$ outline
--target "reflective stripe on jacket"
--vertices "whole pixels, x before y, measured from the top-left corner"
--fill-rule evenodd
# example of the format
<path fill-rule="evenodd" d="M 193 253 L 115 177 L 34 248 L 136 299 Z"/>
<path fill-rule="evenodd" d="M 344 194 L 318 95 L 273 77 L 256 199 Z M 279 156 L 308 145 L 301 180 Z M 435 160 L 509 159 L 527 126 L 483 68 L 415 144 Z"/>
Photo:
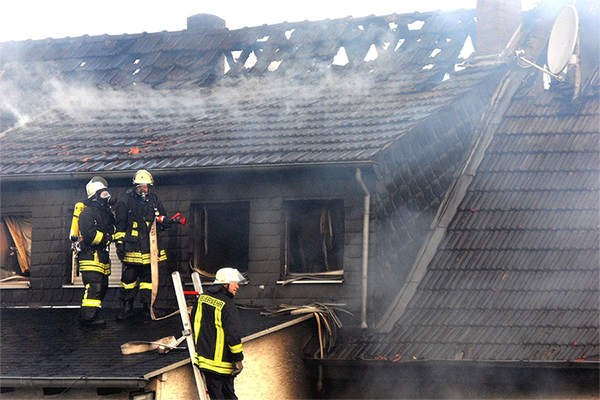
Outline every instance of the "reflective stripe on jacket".
<path fill-rule="evenodd" d="M 82 272 L 89 271 L 99 272 L 105 275 L 111 275 L 111 269 L 108 247 L 111 241 L 115 228 L 115 220 L 110 210 L 95 201 L 91 201 L 87 207 L 80 214 L 79 221 L 80 233 L 83 239 L 78 257 L 79 270 Z"/>
<path fill-rule="evenodd" d="M 233 362 L 243 360 L 243 349 L 241 341 L 241 325 L 238 310 L 231 294 L 222 286 L 217 293 L 200 295 L 192 313 L 192 319 L 196 351 L 195 364 L 201 369 L 224 375 L 230 375 L 234 369 Z"/>
<path fill-rule="evenodd" d="M 125 255 L 122 261 L 126 263 L 148 265 L 150 264 L 150 240 L 149 235 L 152 224 L 157 213 L 164 216 L 166 212 L 162 204 L 154 193 L 149 193 L 145 200 L 139 196 L 130 188 L 117 204 L 115 208 L 116 220 L 116 232 L 114 236 L 115 242 L 125 250 Z M 158 261 L 164 261 L 168 258 L 165 250 L 161 248 L 161 237 L 158 235 L 157 239 L 159 248 L 159 256 Z M 158 230 L 166 230 L 170 226 L 167 222 L 157 223 Z"/>

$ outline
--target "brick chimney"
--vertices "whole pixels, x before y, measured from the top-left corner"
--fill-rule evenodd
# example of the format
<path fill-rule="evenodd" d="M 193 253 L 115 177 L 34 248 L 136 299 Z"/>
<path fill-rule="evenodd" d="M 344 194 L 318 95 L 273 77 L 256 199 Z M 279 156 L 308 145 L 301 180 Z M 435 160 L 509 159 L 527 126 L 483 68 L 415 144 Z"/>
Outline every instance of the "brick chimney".
<path fill-rule="evenodd" d="M 477 0 L 477 35 L 475 43 L 475 47 L 476 55 L 481 56 L 496 54 L 500 53 L 505 47 L 521 22 L 522 5 L 520 0 Z"/>
<path fill-rule="evenodd" d="M 187 29 L 191 31 L 200 32 L 223 29 L 226 28 L 226 21 L 214 15 L 208 14 L 197 14 L 187 18 Z"/>

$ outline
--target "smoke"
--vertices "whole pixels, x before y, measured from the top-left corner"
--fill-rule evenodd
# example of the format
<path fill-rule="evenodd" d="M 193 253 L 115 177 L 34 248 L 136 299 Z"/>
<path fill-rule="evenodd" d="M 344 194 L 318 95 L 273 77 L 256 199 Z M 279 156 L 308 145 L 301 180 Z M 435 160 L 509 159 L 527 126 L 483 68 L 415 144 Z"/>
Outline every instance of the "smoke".
<path fill-rule="evenodd" d="M 355 96 L 364 96 L 373 84 L 372 79 L 363 75 L 341 76 L 331 71 L 324 70 L 325 66 L 313 65 L 314 69 L 308 78 L 299 78 L 290 70 L 281 76 L 264 79 L 260 77 L 242 77 L 222 80 L 213 87 L 196 87 L 184 89 L 154 89 L 145 85 L 138 85 L 125 88 L 100 88 L 89 85 L 72 84 L 53 78 L 41 82 L 24 82 L 20 80 L 18 84 L 13 80 L 0 80 L 0 109 L 7 121 L 19 124 L 24 124 L 47 110 L 56 109 L 78 122 L 85 122 L 92 118 L 115 116 L 121 118 L 141 118 L 149 125 L 157 123 L 169 124 L 226 117 L 229 124 L 243 124 L 247 117 L 272 119 L 279 114 L 309 115 L 307 106 L 320 101 L 332 102 L 332 92 L 336 102 L 349 104 Z M 38 88 L 34 93 L 31 89 L 34 85 Z"/>

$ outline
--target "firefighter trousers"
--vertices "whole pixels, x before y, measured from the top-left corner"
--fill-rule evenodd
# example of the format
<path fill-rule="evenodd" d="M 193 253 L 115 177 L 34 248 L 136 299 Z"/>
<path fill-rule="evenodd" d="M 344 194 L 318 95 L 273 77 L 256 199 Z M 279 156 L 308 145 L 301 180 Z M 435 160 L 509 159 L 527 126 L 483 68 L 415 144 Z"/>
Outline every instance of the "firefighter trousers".
<path fill-rule="evenodd" d="M 230 375 L 224 375 L 212 373 L 205 370 L 202 371 L 204 375 L 209 396 L 211 400 L 228 399 L 237 400 L 238 398 L 235 393 L 234 388 L 234 377 Z"/>
<path fill-rule="evenodd" d="M 81 274 L 85 290 L 81 305 L 81 320 L 87 322 L 95 320 L 98 316 L 102 301 L 104 298 L 108 289 L 108 276 L 99 272 L 93 271 L 82 271 Z"/>
<path fill-rule="evenodd" d="M 138 264 L 122 262 L 123 267 L 120 288 L 120 300 L 124 302 L 134 301 L 139 290 L 140 293 L 140 301 L 144 304 L 151 304 L 152 289 L 151 268 L 150 264 Z"/>

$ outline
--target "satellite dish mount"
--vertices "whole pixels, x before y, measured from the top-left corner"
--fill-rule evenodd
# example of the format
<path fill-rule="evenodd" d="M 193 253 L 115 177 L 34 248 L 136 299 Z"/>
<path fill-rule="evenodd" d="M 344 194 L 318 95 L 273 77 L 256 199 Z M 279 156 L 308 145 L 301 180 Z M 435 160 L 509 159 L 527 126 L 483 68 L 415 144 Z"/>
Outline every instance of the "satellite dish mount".
<path fill-rule="evenodd" d="M 562 10 L 555 21 L 549 39 L 547 53 L 547 66 L 541 67 L 524 57 L 524 50 L 518 50 L 515 52 L 518 64 L 526 68 L 533 67 L 541 71 L 551 77 L 561 82 L 565 82 L 567 71 L 571 65 L 575 67 L 575 98 L 578 95 L 580 83 L 579 62 L 579 19 L 577 10 L 574 6 L 570 5 Z"/>

